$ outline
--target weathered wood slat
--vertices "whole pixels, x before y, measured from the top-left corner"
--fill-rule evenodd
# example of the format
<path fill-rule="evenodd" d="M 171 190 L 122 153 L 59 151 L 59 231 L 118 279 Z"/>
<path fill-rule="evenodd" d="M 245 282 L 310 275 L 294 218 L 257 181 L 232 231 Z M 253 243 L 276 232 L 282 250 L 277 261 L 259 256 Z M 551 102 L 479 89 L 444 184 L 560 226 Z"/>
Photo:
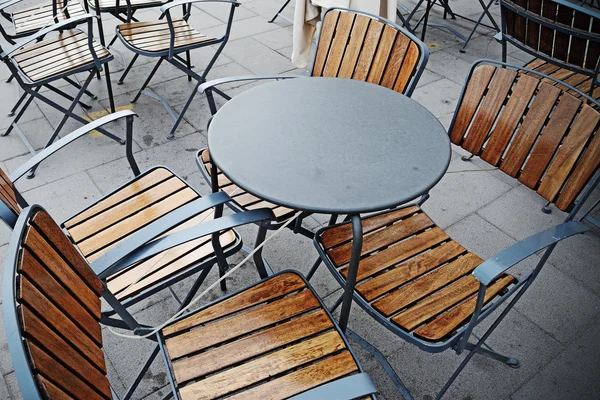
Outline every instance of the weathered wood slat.
<path fill-rule="evenodd" d="M 16 215 L 20 215 L 20 208 L 18 204 L 12 182 L 10 180 L 3 170 L 0 167 L 0 198 Z"/>
<path fill-rule="evenodd" d="M 371 67 L 366 80 L 371 83 L 379 85 L 382 79 L 384 70 L 389 60 L 398 31 L 393 27 L 389 25 L 386 25 L 383 30 L 376 53 L 375 53 Z"/>
<path fill-rule="evenodd" d="M 386 316 L 389 316 L 416 301 L 429 295 L 442 287 L 467 274 L 480 264 L 483 260 L 471 253 L 467 254 L 441 267 L 426 275 L 414 280 L 373 303 L 374 307 Z"/>
<path fill-rule="evenodd" d="M 413 42 L 411 42 L 403 62 L 402 67 L 395 84 L 394 90 L 401 93 L 405 93 L 406 90 L 410 81 L 414 75 L 419 61 L 421 56 L 421 51 L 417 45 Z"/>
<path fill-rule="evenodd" d="M 361 53 L 357 62 L 352 79 L 365 81 L 367 78 L 372 65 L 373 61 L 378 45 L 385 24 L 378 21 L 372 20 L 369 25 Z"/>
<path fill-rule="evenodd" d="M 277 374 L 293 369 L 309 362 L 317 360 L 344 349 L 345 345 L 336 331 L 331 331 L 280 350 L 263 357 L 256 359 L 220 373 L 213 375 L 202 380 L 180 388 L 180 392 L 183 399 L 196 398 L 210 392 L 211 396 L 219 397 L 259 382 Z"/>
<path fill-rule="evenodd" d="M 451 333 L 461 325 L 475 311 L 476 294 L 469 299 L 437 318 L 433 321 L 415 331 L 415 335 L 428 340 L 440 340 Z M 486 304 L 507 287 L 514 282 L 513 276 L 505 276 L 487 289 L 484 299 Z"/>
<path fill-rule="evenodd" d="M 301 289 L 305 287 L 304 281 L 294 274 L 282 274 L 271 279 L 265 284 L 256 285 L 205 310 L 195 313 L 191 316 L 169 326 L 163 330 L 163 334 L 166 336 L 185 330 L 190 329 L 197 325 L 204 324 L 216 319 L 230 314 L 285 295 Z"/>
<path fill-rule="evenodd" d="M 323 73 L 323 76 L 332 77 L 336 77 L 339 71 L 342 59 L 344 55 L 354 21 L 355 17 L 354 13 L 342 13 L 337 24 L 333 40 Z"/>
<path fill-rule="evenodd" d="M 314 313 L 305 314 L 297 318 L 232 342 L 214 348 L 200 354 L 178 360 L 173 363 L 173 370 L 178 383 L 183 384 L 189 381 L 239 363 L 284 346 L 296 341 L 334 327 L 325 311 L 321 310 Z"/>
<path fill-rule="evenodd" d="M 355 20 L 347 47 L 343 57 L 343 60 L 338 75 L 339 78 L 344 78 L 348 79 L 352 78 L 365 38 L 370 19 L 358 16 Z"/>
<path fill-rule="evenodd" d="M 393 48 L 391 50 L 388 62 L 381 80 L 379 84 L 390 89 L 394 89 L 398 76 L 401 71 L 406 71 L 411 75 L 410 66 L 411 60 L 407 59 L 405 66 L 405 69 L 402 69 L 403 63 L 407 55 L 407 52 L 412 42 L 408 37 L 399 32 L 397 32 Z"/>
<path fill-rule="evenodd" d="M 320 33 L 318 46 L 312 73 L 313 76 L 322 76 L 329 53 L 330 49 L 341 12 L 339 11 L 332 11 L 327 14 L 322 24 L 323 27 Z"/>

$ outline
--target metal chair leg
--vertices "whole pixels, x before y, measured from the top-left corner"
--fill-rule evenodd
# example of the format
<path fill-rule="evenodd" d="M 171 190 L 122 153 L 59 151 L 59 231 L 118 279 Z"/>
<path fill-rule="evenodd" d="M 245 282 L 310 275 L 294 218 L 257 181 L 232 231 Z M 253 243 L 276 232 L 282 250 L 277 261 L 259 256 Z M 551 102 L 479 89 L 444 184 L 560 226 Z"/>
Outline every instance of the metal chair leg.
<path fill-rule="evenodd" d="M 123 399 L 123 400 L 127 400 L 131 398 L 139 385 L 143 377 L 146 373 L 159 352 L 159 348 L 158 344 L 157 344 L 149 357 L 141 369 L 135 380 L 129 388 Z"/>
<path fill-rule="evenodd" d="M 7 136 L 12 130 L 24 113 L 31 103 L 33 101 L 34 97 L 33 95 L 29 94 L 30 96 L 26 101 L 19 111 L 11 124 L 7 129 L 2 135 L 3 136 Z M 41 87 L 37 87 L 35 90 L 36 92 L 40 90 Z"/>
<path fill-rule="evenodd" d="M 134 103 L 138 100 L 140 96 L 145 89 L 160 66 L 164 59 L 164 57 L 161 57 L 156 64 L 148 77 L 134 98 L 131 102 Z"/>
<path fill-rule="evenodd" d="M 123 84 L 123 81 L 128 74 L 139 56 L 139 54 L 134 54 L 133 58 L 127 66 L 123 73 L 116 84 L 121 85 Z"/>
<path fill-rule="evenodd" d="M 263 248 L 262 247 L 254 253 L 253 258 L 256 267 L 261 278 L 262 279 L 267 278 L 269 275 L 265 264 L 262 255 Z M 266 237 L 267 226 L 265 223 L 261 223 L 258 230 L 257 236 L 255 242 L 255 247 L 256 247 L 263 243 Z"/>
<path fill-rule="evenodd" d="M 108 63 L 104 65 L 106 81 L 107 90 L 109 98 L 110 107 L 111 109 L 111 113 L 114 113 L 116 109 L 115 110 L 114 96 L 113 98 L 112 83 L 110 77 L 109 64 L 108 66 Z"/>
<path fill-rule="evenodd" d="M 15 115 L 16 111 L 27 96 L 27 94 L 25 91 L 20 97 L 18 101 L 7 115 L 8 117 L 12 117 Z M 6 135 L 1 135 L 4 136 Z"/>
<path fill-rule="evenodd" d="M 191 104 L 196 95 L 201 82 L 198 82 L 195 87 L 193 91 L 188 99 L 186 103 L 180 112 L 170 132 L 166 138 L 170 140 L 174 139 L 175 135 L 175 131 L 176 131 L 184 116 L 187 110 Z"/>
<path fill-rule="evenodd" d="M 283 11 L 289 4 L 292 1 L 290 0 L 286 0 L 286 1 L 282 7 L 279 10 L 273 17 L 272 19 L 267 22 L 272 23 L 273 23 L 278 16 L 280 16 L 280 15 Z"/>
<path fill-rule="evenodd" d="M 475 345 L 471 343 L 467 343 L 466 350 L 473 351 L 473 350 L 479 354 L 487 357 L 501 362 L 512 368 L 516 369 L 520 368 L 520 362 L 518 359 L 505 356 L 493 351 L 479 347 L 478 349 L 474 350 Z"/>

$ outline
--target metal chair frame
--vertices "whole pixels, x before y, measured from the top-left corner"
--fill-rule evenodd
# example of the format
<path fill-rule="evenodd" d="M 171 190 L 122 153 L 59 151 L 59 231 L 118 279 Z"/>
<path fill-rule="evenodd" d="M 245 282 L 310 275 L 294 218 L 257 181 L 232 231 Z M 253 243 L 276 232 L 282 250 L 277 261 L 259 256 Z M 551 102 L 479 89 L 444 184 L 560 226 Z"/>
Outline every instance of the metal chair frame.
<path fill-rule="evenodd" d="M 16 291 L 16 274 L 20 258 L 20 249 L 30 219 L 40 211 L 44 211 L 40 205 L 34 205 L 25 209 L 19 217 L 10 243 L 3 281 L 3 290 L 4 296 L 3 309 L 9 349 L 23 396 L 28 399 L 43 399 L 33 375 L 33 371 L 23 339 L 24 335 L 19 321 Z M 358 374 L 336 380 L 317 387 L 291 398 L 301 400 L 326 398 L 331 399 L 349 399 L 375 394 L 376 388 L 368 376 L 362 370 Z M 137 247 L 126 246 L 125 253 L 119 254 L 111 250 L 113 264 L 106 263 L 107 269 L 119 268 L 119 260 L 126 258 L 143 258 L 161 251 L 165 245 L 161 242 L 170 241 L 179 244 L 204 236 L 204 231 L 192 228 L 160 240 Z M 149 358 L 142 367 L 140 372 L 122 399 L 128 399 L 132 397 L 142 378 L 156 357 L 160 353 L 164 363 L 171 390 L 165 397 L 179 399 L 178 389 L 165 348 L 165 339 L 161 330 L 148 337 L 157 343 Z M 264 219 L 273 218 L 270 210 L 262 209 L 220 218 L 216 220 L 213 228 L 217 230 L 230 228 Z M 253 285 L 212 302 L 194 311 L 180 316 L 170 324 L 174 324 L 217 303 L 225 301 L 239 293 L 265 282 L 261 280 Z M 124 306 L 119 304 L 110 294 L 103 283 L 103 297 L 117 309 L 121 310 Z M 334 327 L 360 369 L 360 364 L 339 327 L 334 323 Z M 332 317 L 319 297 L 315 296 L 329 318 L 334 321 Z M 314 289 L 299 273 L 293 272 L 304 281 L 308 289 L 315 293 Z M 136 331 L 140 334 L 152 333 L 152 328 L 141 328 Z M 119 398 L 111 387 L 114 398 Z M 283 271 L 276 275 L 292 272 Z"/>
<path fill-rule="evenodd" d="M 14 111 L 20 107 L 11 125 L 2 136 L 6 136 L 15 129 L 33 156 L 36 151 L 18 127 L 18 121 L 35 98 L 45 103 L 59 111 L 64 115 L 44 147 L 45 149 L 54 142 L 69 117 L 85 124 L 89 122 L 73 112 L 91 81 L 93 75 L 105 68 L 107 80 L 107 88 L 112 102 L 112 90 L 110 82 L 110 75 L 107 64 L 113 59 L 111 54 L 101 60 L 97 56 L 94 46 L 92 21 L 96 17 L 87 14 L 79 18 L 69 19 L 46 28 L 12 46 L 0 54 L 0 58 L 4 61 L 24 92 L 15 106 Z M 87 36 L 89 49 L 93 57 L 93 62 L 34 82 L 29 79 L 12 59 L 11 54 L 25 46 L 33 42 L 42 40 L 49 33 L 70 27 L 80 21 L 87 21 L 88 32 Z M 57 80 L 67 78 L 72 75 L 89 70 L 89 76 L 81 87 L 68 108 L 62 106 L 38 92 L 43 86 L 50 87 L 54 92 L 61 93 L 48 84 Z M 125 144 L 125 141 L 101 128 L 98 128 L 99 132 L 121 144 Z M 33 167 L 28 177 L 33 177 L 35 169 Z"/>
<path fill-rule="evenodd" d="M 596 174 L 583 191 L 579 199 L 566 218 L 564 223 L 533 235 L 511 246 L 485 261 L 473 270 L 473 274 L 480 282 L 475 309 L 469 321 L 444 341 L 437 344 L 420 339 L 391 323 L 372 307 L 365 299 L 355 292 L 353 296 L 356 303 L 379 323 L 404 340 L 430 353 L 438 353 L 450 348 L 460 355 L 465 349 L 469 352 L 436 397 L 437 400 L 442 397 L 474 355 L 479 354 L 500 361 L 513 368 L 519 368 L 520 364 L 517 359 L 498 354 L 490 349 L 482 347 L 487 339 L 533 282 L 558 243 L 568 237 L 586 232 L 590 229 L 574 218 L 596 186 L 600 183 L 600 174 Z M 542 251 L 540 260 L 534 268 L 498 299 L 484 306 L 484 299 L 487 286 L 507 270 L 523 260 Z M 328 256 L 324 246 L 319 240 L 322 232 L 328 228 L 323 228 L 316 233 L 314 243 L 321 258 L 339 284 L 343 287 L 347 283 Z M 474 327 L 484 320 L 511 297 L 511 300 L 484 334 L 473 343 L 469 341 Z M 476 67 L 484 63 L 529 72 L 551 80 L 557 80 L 549 76 L 517 66 L 490 60 L 479 60 L 472 65 L 465 82 L 468 83 Z M 399 390 L 405 398 L 412 398 L 391 366 L 387 364 L 386 370 Z M 456 110 L 460 109 L 467 87 L 465 83 L 461 92 Z M 376 349 L 363 346 L 378 358 L 383 357 Z M 457 113 L 455 113 L 448 132 L 452 132 Z M 568 87 L 584 96 L 589 97 L 576 89 Z M 384 214 L 389 211 L 384 211 L 370 216 Z M 339 306 L 339 300 L 334 307 Z"/>
<path fill-rule="evenodd" d="M 507 33 L 507 11 L 514 13 L 518 16 L 539 25 L 557 32 L 563 33 L 573 38 L 587 40 L 600 46 L 600 34 L 595 34 L 592 32 L 585 32 L 547 19 L 534 13 L 514 5 L 512 1 L 506 0 L 500 0 L 501 6 L 501 27 L 502 61 L 506 63 L 507 57 L 507 44 L 509 43 L 519 49 L 562 68 L 592 77 L 590 88 L 587 94 L 591 97 L 598 84 L 598 80 L 600 72 L 600 57 L 597 61 L 594 69 L 588 69 L 553 57 L 542 51 L 527 45 L 526 38 L 522 41 Z M 574 13 L 581 13 L 596 19 L 600 16 L 590 10 L 571 3 L 556 1 L 559 7 L 568 7 Z M 562 82 L 557 81 L 565 86 Z"/>
<path fill-rule="evenodd" d="M 408 84 L 405 93 L 406 96 L 410 97 L 417 85 L 421 75 L 425 68 L 429 57 L 429 53 L 427 48 L 413 33 L 389 20 L 373 14 L 339 7 L 329 9 L 324 13 L 324 19 L 328 12 L 336 11 L 349 12 L 369 17 L 375 20 L 391 26 L 407 37 L 418 46 L 420 50 L 421 58 L 415 69 L 415 73 Z M 198 91 L 206 95 L 210 110 L 212 115 L 216 114 L 217 109 L 212 92 L 217 89 L 214 87 L 227 83 L 240 82 L 252 80 L 274 80 L 298 78 L 310 78 L 307 76 L 296 74 L 281 74 L 283 75 L 244 76 L 230 77 L 212 80 L 199 86 Z M 211 184 L 212 192 L 218 191 L 218 182 L 212 178 L 217 176 L 216 166 L 212 164 L 213 170 L 209 175 L 202 166 L 202 161 L 199 156 L 206 149 L 201 149 L 198 153 L 196 159 L 198 166 L 206 182 Z M 312 214 L 310 213 L 302 213 L 296 220 L 294 224 L 289 226 L 295 233 L 299 233 L 310 239 L 314 238 L 314 233 L 302 226 L 303 219 Z M 267 228 L 271 230 L 277 230 L 283 223 L 270 222 Z M 233 202 L 228 205 L 234 212 L 242 212 L 242 209 Z M 310 65 L 310 72 L 315 69 L 316 53 Z M 329 225 L 335 222 L 338 216 L 334 214 L 330 220 Z M 261 262 L 260 249 L 255 262 Z M 261 231 L 259 230 L 259 239 L 263 239 Z"/>
<path fill-rule="evenodd" d="M 141 256 L 123 261 L 121 258 L 138 248 L 158 242 L 165 243 L 163 239 L 156 239 L 172 228 L 210 208 L 214 208 L 216 220 L 223 222 L 230 220 L 221 218 L 224 204 L 231 200 L 225 193 L 214 195 L 202 197 L 177 209 L 154 221 L 131 236 L 92 263 L 91 267 L 98 275 L 100 279 L 105 279 L 123 269 L 139 261 Z M 215 255 L 196 265 L 188 268 L 144 290 L 121 303 L 108 291 L 105 297 L 113 309 L 103 313 L 102 324 L 135 331 L 143 326 L 129 315 L 127 308 L 172 285 L 196 273 L 202 272 L 184 299 L 175 298 L 182 309 L 191 301 L 213 266 L 217 264 L 221 277 L 227 270 L 227 258 L 242 249 L 242 239 L 234 229 L 235 241 L 224 249 L 219 245 L 219 231 L 228 229 L 227 226 L 214 234 L 206 230 L 215 224 L 208 222 L 200 226 L 206 235 L 212 235 L 212 243 L 215 250 Z M 9 179 L 13 183 L 50 156 L 72 142 L 105 124 L 126 117 L 126 158 L 137 180 L 160 167 L 154 167 L 141 174 L 132 152 L 133 118 L 136 114 L 130 110 L 125 110 L 98 119 L 64 137 L 29 160 L 10 174 Z M 0 218 L 13 230 L 19 216 L 0 200 Z M 18 191 L 14 189 L 19 204 L 23 209 L 29 206 Z M 106 198 L 129 184 L 126 183 L 105 196 Z M 112 318 L 116 313 L 122 320 Z M 268 273 L 259 269 L 261 276 Z M 223 281 L 222 290 L 227 290 Z M 172 243 L 173 247 L 179 243 Z"/>
<path fill-rule="evenodd" d="M 142 94 L 160 101 L 167 110 L 174 121 L 174 125 L 166 138 L 174 139 L 174 134 L 182 119 L 198 91 L 199 86 L 206 82 L 206 77 L 214 65 L 228 41 L 232 27 L 235 8 L 242 4 L 235 0 L 177 0 L 164 5 L 159 9 L 162 13 L 159 20 L 166 18 L 171 36 L 170 41 L 170 46 L 168 50 L 152 52 L 140 50 L 128 44 L 126 40 L 118 33 L 119 38 L 128 49 L 137 54 L 149 57 L 159 58 L 150 74 L 131 102 L 135 103 Z M 175 48 L 175 32 L 170 9 L 177 6 L 182 6 L 184 10 L 183 20 L 187 21 L 191 13 L 192 3 L 229 3 L 231 6 L 225 33 L 222 37 L 191 45 Z M 198 82 L 178 116 L 175 113 L 164 99 L 157 95 L 144 91 L 163 61 L 165 60 L 188 75 L 188 80 L 194 79 Z M 189 51 L 203 47 L 211 46 L 219 44 L 218 48 L 201 75 L 193 71 L 189 57 Z M 231 98 L 217 89 L 213 90 L 227 100 Z M 182 60 L 178 55 L 185 52 L 188 56 L 186 60 Z M 130 68 L 129 66 L 120 79 L 124 79 Z"/>

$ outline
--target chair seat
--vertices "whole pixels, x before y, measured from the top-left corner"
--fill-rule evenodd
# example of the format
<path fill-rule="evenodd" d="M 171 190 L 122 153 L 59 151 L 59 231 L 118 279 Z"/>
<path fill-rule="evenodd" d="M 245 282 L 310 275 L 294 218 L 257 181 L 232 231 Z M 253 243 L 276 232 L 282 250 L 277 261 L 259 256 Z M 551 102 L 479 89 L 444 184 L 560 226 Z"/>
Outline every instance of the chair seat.
<path fill-rule="evenodd" d="M 284 399 L 336 379 L 360 372 L 360 368 L 339 332 L 318 299 L 301 276 L 293 272 L 283 272 L 241 292 L 218 302 L 163 329 L 166 347 L 182 399 L 211 399 L 225 396 L 229 399 Z"/>
<path fill-rule="evenodd" d="M 430 342 L 445 341 L 467 322 L 474 310 L 479 282 L 471 273 L 483 260 L 454 241 L 441 229 L 416 205 L 363 219 L 363 244 L 357 279 L 356 292 L 383 318 L 418 338 Z M 317 239 L 328 257 L 328 262 L 333 266 L 338 279 L 345 281 L 350 258 L 352 231 L 350 223 L 346 223 L 328 228 L 320 232 Z M 509 275 L 502 275 L 487 289 L 486 304 L 504 293 L 517 280 Z"/>
<path fill-rule="evenodd" d="M 11 15 L 13 22 L 15 33 L 19 35 L 24 35 L 35 32 L 54 23 L 52 5 L 52 0 L 50 0 L 40 4 L 13 12 Z M 65 13 L 63 0 L 57 0 L 57 12 L 58 23 L 69 18 L 75 18 L 85 14 L 85 10 L 77 0 L 67 1 L 68 8 Z"/>
<path fill-rule="evenodd" d="M 293 216 L 296 212 L 295 210 L 280 206 L 261 199 L 245 191 L 234 184 L 219 170 L 218 173 L 218 177 L 219 189 L 229 194 L 241 210 L 250 210 L 262 208 L 271 208 L 278 222 L 284 221 Z M 211 174 L 211 167 L 209 151 L 206 149 L 200 152 L 200 158 L 206 177 Z"/>
<path fill-rule="evenodd" d="M 130 0 L 133 9 L 138 9 L 150 7 L 158 7 L 168 2 L 168 0 Z M 117 0 L 98 0 L 98 3 L 100 11 L 104 11 L 115 10 L 116 6 Z M 127 9 L 127 0 L 119 0 L 119 9 Z M 92 9 L 96 9 L 96 2 L 93 0 L 87 0 L 88 4 Z"/>
<path fill-rule="evenodd" d="M 94 59 L 88 44 L 88 36 L 82 31 L 78 29 L 72 29 L 64 32 L 53 38 L 47 39 L 35 44 L 16 51 L 12 56 L 13 61 L 22 73 L 34 82 L 51 78 L 88 65 L 92 68 L 94 64 Z M 102 62 L 109 62 L 112 56 L 102 45 L 94 41 L 94 48 L 98 59 Z"/>
<path fill-rule="evenodd" d="M 166 168 L 158 167 L 130 182 L 125 186 L 94 204 L 63 223 L 72 241 L 90 263 L 138 230 L 168 213 L 200 197 L 192 188 Z M 130 298 L 155 285 L 181 273 L 215 255 L 209 235 L 169 249 L 143 262 L 134 265 L 108 278 L 106 287 L 121 301 Z M 164 235 L 212 220 L 214 212 L 210 209 L 173 228 Z M 231 230 L 221 233 L 221 244 L 224 250 L 230 247 L 237 241 L 237 235 Z"/>
<path fill-rule="evenodd" d="M 536 58 L 523 67 L 529 69 L 551 76 L 587 94 L 589 94 L 593 78 L 588 75 L 581 74 L 548 62 L 542 59 Z M 542 80 L 554 86 L 558 86 L 561 90 L 565 90 L 569 93 L 578 98 L 583 97 L 576 92 L 565 87 L 549 79 L 544 79 Z M 600 87 L 596 86 L 591 97 L 597 100 L 600 100 Z M 540 77 L 534 74 L 528 74 L 533 77 L 538 78 Z"/>
<path fill-rule="evenodd" d="M 168 51 L 170 47 L 170 38 L 171 36 L 167 20 L 154 20 L 156 21 L 141 22 L 121 24 L 117 26 L 117 32 L 121 38 L 133 51 L 137 50 L 151 53 Z M 184 19 L 174 19 L 173 23 L 175 34 L 174 48 L 178 48 L 198 45 L 215 39 L 215 38 L 201 33 L 192 28 Z"/>

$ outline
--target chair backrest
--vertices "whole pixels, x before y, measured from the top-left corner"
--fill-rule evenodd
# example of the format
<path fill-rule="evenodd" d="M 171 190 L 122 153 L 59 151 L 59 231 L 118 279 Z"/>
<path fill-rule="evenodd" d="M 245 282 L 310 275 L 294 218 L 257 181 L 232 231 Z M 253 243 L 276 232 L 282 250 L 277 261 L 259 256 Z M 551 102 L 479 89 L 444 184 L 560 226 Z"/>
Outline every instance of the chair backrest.
<path fill-rule="evenodd" d="M 496 62 L 479 61 L 472 66 L 449 131 L 453 143 L 478 156 L 535 191 L 563 211 L 568 211 L 587 184 L 598 171 L 600 163 L 600 137 L 598 133 L 600 113 L 585 102 L 587 98 L 596 108 L 599 104 L 579 91 L 580 99 L 563 90 L 529 74 L 524 74 L 519 68 Z M 552 78 L 541 76 L 546 80 Z"/>
<path fill-rule="evenodd" d="M 11 181 L 4 171 L 0 167 L 0 199 L 17 217 L 20 213 L 21 209 L 18 202 L 17 197 L 17 193 L 12 182 Z"/>
<path fill-rule="evenodd" d="M 320 35 L 312 70 L 312 76 L 325 77 L 335 77 L 360 80 L 380 85 L 410 96 L 413 91 L 428 60 L 428 51 L 426 46 L 411 34 L 392 22 L 373 15 L 350 10 L 333 8 L 327 11 L 323 19 Z"/>
<path fill-rule="evenodd" d="M 529 53 L 558 65 L 563 65 L 568 68 L 587 75 L 593 76 L 596 70 L 600 54 L 600 21 L 584 9 L 572 4 L 560 4 L 554 0 L 501 0 L 503 39 Z"/>
<path fill-rule="evenodd" d="M 102 284 L 89 266 L 54 221 L 40 206 L 34 205 L 23 210 L 15 228 L 9 247 L 4 273 L 3 292 L 4 319 L 10 353 L 22 393 L 25 399 L 48 398 L 106 399 L 113 398 L 107 377 L 100 324 Z"/>

